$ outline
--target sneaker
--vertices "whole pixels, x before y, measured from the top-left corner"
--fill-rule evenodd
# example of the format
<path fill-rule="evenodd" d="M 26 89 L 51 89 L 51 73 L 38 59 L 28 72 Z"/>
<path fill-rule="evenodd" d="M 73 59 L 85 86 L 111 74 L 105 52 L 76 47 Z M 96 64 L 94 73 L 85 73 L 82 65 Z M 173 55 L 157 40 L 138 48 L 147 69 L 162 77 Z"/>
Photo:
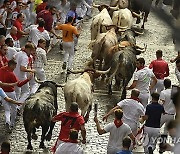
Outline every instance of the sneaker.
<path fill-rule="evenodd" d="M 148 147 L 148 150 L 149 154 L 153 154 L 153 152 L 152 147 Z"/>
<path fill-rule="evenodd" d="M 66 62 L 64 62 L 62 66 L 62 69 L 66 69 Z"/>

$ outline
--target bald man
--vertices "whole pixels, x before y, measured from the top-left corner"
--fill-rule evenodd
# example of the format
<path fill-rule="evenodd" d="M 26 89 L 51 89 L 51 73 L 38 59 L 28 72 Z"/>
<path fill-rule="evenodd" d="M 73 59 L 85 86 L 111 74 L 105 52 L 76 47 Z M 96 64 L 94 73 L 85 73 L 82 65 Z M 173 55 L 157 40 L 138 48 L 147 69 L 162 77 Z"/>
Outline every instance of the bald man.
<path fill-rule="evenodd" d="M 12 26 L 12 27 L 9 34 L 6 36 L 6 40 L 8 38 L 12 38 L 14 45 L 13 47 L 20 48 L 20 44 L 19 39 L 18 41 L 16 34 L 17 36 L 17 28 L 14 26 Z"/>
<path fill-rule="evenodd" d="M 117 106 L 110 110 L 103 118 L 103 120 L 107 119 L 116 109 L 121 109 L 123 110 L 123 114 L 122 121 L 130 126 L 131 129 L 134 135 L 138 134 L 137 133 L 137 131 L 139 124 L 139 119 L 140 117 L 145 115 L 145 110 L 143 106 L 140 102 L 138 97 L 140 93 L 141 92 L 137 89 L 133 89 L 131 92 L 131 97 L 123 100 L 118 103 L 117 102 Z"/>

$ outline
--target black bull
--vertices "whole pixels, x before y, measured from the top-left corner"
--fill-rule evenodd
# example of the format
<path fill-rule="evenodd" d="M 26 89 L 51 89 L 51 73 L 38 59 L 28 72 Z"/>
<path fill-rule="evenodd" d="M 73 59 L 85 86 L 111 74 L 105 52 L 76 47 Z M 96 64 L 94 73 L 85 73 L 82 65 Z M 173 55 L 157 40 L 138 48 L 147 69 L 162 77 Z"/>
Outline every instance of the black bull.
<path fill-rule="evenodd" d="M 28 149 L 32 150 L 33 148 L 31 144 L 31 138 L 33 139 L 37 139 L 37 135 L 35 133 L 37 128 L 40 126 L 42 127 L 42 132 L 41 141 L 39 147 L 41 148 L 45 148 L 44 143 L 45 138 L 46 140 L 50 141 L 52 135 L 52 131 L 54 127 L 55 123 L 51 121 L 52 117 L 57 114 L 58 105 L 57 102 L 57 84 L 51 81 L 46 81 L 42 83 L 35 94 L 30 96 L 26 101 L 25 108 L 24 106 L 23 118 L 24 126 L 27 133 L 28 143 L 27 149 Z"/>

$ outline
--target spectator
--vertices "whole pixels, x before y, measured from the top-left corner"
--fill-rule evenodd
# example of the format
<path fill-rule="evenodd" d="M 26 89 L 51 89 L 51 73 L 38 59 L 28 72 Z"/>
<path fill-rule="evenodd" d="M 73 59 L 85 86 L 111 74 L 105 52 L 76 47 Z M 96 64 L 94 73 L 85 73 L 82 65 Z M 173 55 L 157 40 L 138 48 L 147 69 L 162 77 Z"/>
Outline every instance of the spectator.
<path fill-rule="evenodd" d="M 125 88 L 128 90 L 135 88 L 137 88 L 140 92 L 139 98 L 144 107 L 146 107 L 146 106 L 148 102 L 148 100 L 150 96 L 150 91 L 153 89 L 157 82 L 157 80 L 153 72 L 147 67 L 145 67 L 145 62 L 144 58 L 138 58 L 136 62 L 137 71 L 134 74 L 134 78 L 133 82 L 130 87 Z M 151 81 L 152 79 L 152 83 Z"/>
<path fill-rule="evenodd" d="M 13 25 L 14 23 L 17 18 L 18 14 L 22 12 L 23 4 L 22 5 L 22 0 L 17 0 L 16 2 L 16 6 L 15 4 L 16 8 L 12 11 L 12 18 L 11 16 L 12 22 Z"/>
<path fill-rule="evenodd" d="M 0 47 L 5 44 L 5 36 L 4 35 L 0 35 Z"/>
<path fill-rule="evenodd" d="M 6 36 L 6 32 L 7 28 L 6 26 L 7 12 L 9 8 L 10 4 L 9 0 L 4 0 L 3 5 L 4 6 L 0 7 L 0 35 L 2 35 Z"/>
<path fill-rule="evenodd" d="M 40 11 L 37 15 L 37 19 L 40 18 L 44 19 L 45 23 L 45 27 L 44 28 L 49 32 L 50 32 L 58 38 L 60 37 L 55 33 L 55 32 L 53 28 L 53 15 L 57 14 L 56 13 L 56 7 L 52 6 L 48 7 L 50 6 L 46 7 L 46 10 L 44 10 Z"/>
<path fill-rule="evenodd" d="M 160 93 L 164 88 L 164 83 L 163 85 L 164 78 L 169 76 L 169 67 L 167 62 L 166 61 L 162 59 L 162 52 L 161 50 L 157 50 L 156 53 L 156 55 L 157 59 L 152 61 L 150 65 L 149 64 L 149 68 L 153 70 L 153 72 L 157 79 L 157 82 L 153 89 L 152 88 L 151 93 L 156 92 L 160 94 Z"/>
<path fill-rule="evenodd" d="M 6 37 L 6 40 L 8 38 L 12 38 L 13 42 L 14 45 L 12 46 L 16 48 L 17 51 L 17 48 L 20 49 L 20 43 L 18 39 L 17 38 L 17 28 L 14 26 L 12 26 L 10 32 Z"/>
<path fill-rule="evenodd" d="M 123 110 L 123 114 L 122 121 L 130 126 L 131 129 L 134 135 L 138 134 L 137 133 L 137 131 L 139 124 L 139 118 L 145 114 L 145 110 L 143 106 L 140 102 L 138 97 L 140 93 L 139 90 L 135 89 L 133 89 L 131 93 L 131 98 L 125 99 L 119 102 L 116 107 L 115 107 L 108 112 L 103 118 L 103 120 L 107 119 L 110 114 L 114 113 L 115 110 L 121 108 Z"/>
<path fill-rule="evenodd" d="M 41 4 L 37 5 L 36 10 L 36 14 L 37 14 L 43 10 L 45 10 L 48 4 L 48 0 L 42 0 L 43 2 Z"/>
<path fill-rule="evenodd" d="M 75 54 L 74 51 L 74 47 L 73 34 L 77 36 L 75 37 L 79 37 L 79 34 L 77 30 L 74 26 L 72 26 L 73 19 L 70 15 L 70 17 L 68 17 L 68 23 L 66 24 L 58 25 L 55 29 L 64 31 L 63 32 L 63 50 L 65 51 L 64 58 L 64 62 L 62 68 L 62 69 L 66 69 L 67 66 L 67 69 L 71 69 L 73 61 L 74 55 Z"/>
<path fill-rule="evenodd" d="M 78 145 L 78 140 L 77 142 L 78 136 L 78 131 L 74 129 L 72 129 L 70 130 L 69 139 L 63 143 L 60 144 L 57 149 L 55 153 L 56 154 L 82 154 L 84 153 L 82 148 Z"/>
<path fill-rule="evenodd" d="M 132 154 L 132 153 L 129 149 L 131 145 L 131 139 L 129 137 L 125 137 L 123 140 L 122 146 L 123 144 L 123 149 L 120 151 L 115 154 Z"/>
<path fill-rule="evenodd" d="M 16 67 L 16 63 L 17 64 L 14 60 L 10 60 L 8 63 L 8 66 L 7 66 L 0 68 L 0 81 L 6 83 L 16 83 L 17 81 L 17 86 L 20 87 L 27 83 L 32 77 L 32 75 L 28 78 L 22 81 L 18 81 L 18 80 L 14 73 L 13 72 Z M 9 127 L 14 127 L 15 123 L 17 108 L 18 107 L 14 104 L 8 103 L 8 101 L 4 100 L 3 99 L 3 104 L 5 111 L 5 112 L 6 125 L 9 125 Z M 5 87 L 3 86 L 2 88 L 8 97 L 14 100 L 18 100 L 16 98 L 15 90 L 14 86 Z"/>
<path fill-rule="evenodd" d="M 7 65 L 8 61 L 7 57 L 6 56 L 8 49 L 6 44 L 2 45 L 0 47 L 0 68 Z"/>
<path fill-rule="evenodd" d="M 146 110 L 145 115 L 146 116 L 142 117 L 142 121 L 146 120 L 144 128 L 145 135 L 146 133 L 148 138 L 149 139 L 147 144 L 144 145 L 144 148 L 145 154 L 152 154 L 156 147 L 157 138 L 159 137 L 160 133 L 160 125 L 161 115 L 166 113 L 165 112 L 164 107 L 158 103 L 160 94 L 156 93 L 152 93 L 151 95 L 152 99 L 152 102 L 146 106 Z"/>
<path fill-rule="evenodd" d="M 119 151 L 122 150 L 122 141 L 124 137 L 129 136 L 133 141 L 134 144 L 135 142 L 135 138 L 133 134 L 132 133 L 131 129 L 127 124 L 123 123 L 121 119 L 123 116 L 123 111 L 120 109 L 116 109 L 115 112 L 115 118 L 114 122 L 110 123 L 102 129 L 96 116 L 94 117 L 94 121 L 95 121 L 98 133 L 100 135 L 110 132 L 110 134 L 107 149 L 107 154 L 114 154 Z"/>
<path fill-rule="evenodd" d="M 9 154 L 10 152 L 10 143 L 6 141 L 2 143 L 1 146 L 1 150 L 0 154 Z"/>
<path fill-rule="evenodd" d="M 25 17 L 23 13 L 19 13 L 17 16 L 17 18 L 14 23 L 13 25 L 17 28 L 17 36 L 16 34 L 17 40 L 20 40 L 20 45 L 22 46 L 23 43 L 20 39 L 24 36 L 29 34 L 23 31 L 23 22 Z"/>
<path fill-rule="evenodd" d="M 13 48 L 13 44 L 14 46 L 12 38 L 8 38 L 5 40 L 5 44 L 7 45 L 8 50 L 6 56 L 8 60 L 14 59 L 14 58 L 17 53 L 18 52 L 14 49 L 16 48 Z"/>
<path fill-rule="evenodd" d="M 71 129 L 76 129 L 77 131 L 81 130 L 81 134 L 83 139 L 82 142 L 84 145 L 86 142 L 86 130 L 84 126 L 85 122 L 83 117 L 78 113 L 78 104 L 76 102 L 72 102 L 70 108 L 70 112 L 64 112 L 60 113 L 54 117 L 53 117 L 52 121 L 54 122 L 61 121 L 61 128 L 58 139 L 55 146 L 53 150 L 55 151 L 59 145 L 61 143 L 69 138 L 69 134 Z"/>
<path fill-rule="evenodd" d="M 177 78 L 179 82 L 180 85 L 180 59 L 177 59 L 176 64 L 175 73 Z"/>

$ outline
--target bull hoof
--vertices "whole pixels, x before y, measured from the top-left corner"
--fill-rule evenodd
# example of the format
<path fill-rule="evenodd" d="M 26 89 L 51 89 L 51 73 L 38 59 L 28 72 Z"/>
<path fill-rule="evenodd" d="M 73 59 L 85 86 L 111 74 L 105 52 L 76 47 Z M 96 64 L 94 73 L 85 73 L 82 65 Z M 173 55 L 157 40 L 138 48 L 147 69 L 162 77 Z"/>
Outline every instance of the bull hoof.
<path fill-rule="evenodd" d="M 44 149 L 46 148 L 44 144 L 45 143 L 40 143 L 39 148 Z"/>
<path fill-rule="evenodd" d="M 45 138 L 47 141 L 50 141 L 52 136 L 52 134 L 47 134 Z"/>
<path fill-rule="evenodd" d="M 35 134 L 32 134 L 32 139 L 37 140 L 38 138 L 39 137 Z"/>
<path fill-rule="evenodd" d="M 29 150 L 33 150 L 33 148 L 31 144 L 28 144 L 27 149 Z"/>

